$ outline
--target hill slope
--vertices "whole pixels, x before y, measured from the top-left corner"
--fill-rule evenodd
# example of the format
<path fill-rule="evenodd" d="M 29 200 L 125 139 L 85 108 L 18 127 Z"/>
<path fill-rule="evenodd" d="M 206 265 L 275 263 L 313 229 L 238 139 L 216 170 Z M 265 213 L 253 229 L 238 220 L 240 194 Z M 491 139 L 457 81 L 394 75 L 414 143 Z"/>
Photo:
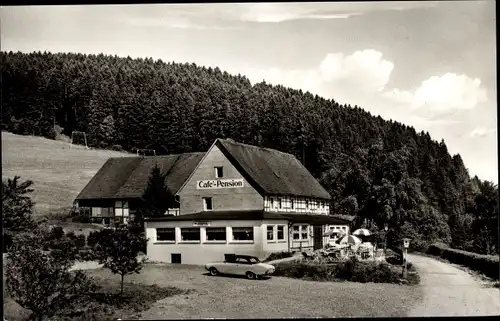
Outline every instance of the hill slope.
<path fill-rule="evenodd" d="M 12 178 L 16 175 L 20 176 L 22 181 L 30 179 L 34 181 L 34 199 L 36 203 L 35 209 L 38 214 L 44 214 L 71 206 L 74 199 L 100 168 L 109 157 L 131 156 L 129 154 L 103 150 L 86 149 L 81 146 L 71 146 L 67 143 L 39 137 L 17 135 L 2 131 L 1 137 L 2 143 L 2 180 Z"/>

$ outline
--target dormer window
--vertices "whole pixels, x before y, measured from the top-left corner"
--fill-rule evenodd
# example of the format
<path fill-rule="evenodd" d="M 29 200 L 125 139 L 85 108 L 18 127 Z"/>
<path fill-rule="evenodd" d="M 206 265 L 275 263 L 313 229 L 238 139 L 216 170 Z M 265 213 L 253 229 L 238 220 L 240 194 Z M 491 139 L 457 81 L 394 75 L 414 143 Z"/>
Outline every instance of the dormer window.
<path fill-rule="evenodd" d="M 215 167 L 215 177 L 218 178 L 222 178 L 223 176 L 223 167 Z"/>

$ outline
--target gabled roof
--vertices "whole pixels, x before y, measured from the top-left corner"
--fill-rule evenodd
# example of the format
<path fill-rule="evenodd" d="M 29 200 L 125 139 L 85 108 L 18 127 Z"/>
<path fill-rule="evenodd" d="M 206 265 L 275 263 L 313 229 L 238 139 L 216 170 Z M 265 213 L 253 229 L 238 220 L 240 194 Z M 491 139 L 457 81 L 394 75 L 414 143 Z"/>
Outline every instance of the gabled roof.
<path fill-rule="evenodd" d="M 140 198 L 143 194 L 148 182 L 151 171 L 156 162 L 162 173 L 167 174 L 165 179 L 166 185 L 171 192 L 175 194 L 194 169 L 205 153 L 184 153 L 186 154 L 158 156 L 138 157 L 127 157 L 111 158 L 107 161 L 90 181 L 77 197 L 76 200 L 95 199 L 119 199 Z"/>
<path fill-rule="evenodd" d="M 201 220 L 199 221 L 208 220 L 253 220 L 276 219 L 287 220 L 293 223 L 307 223 L 315 225 L 324 225 L 328 224 L 333 225 L 350 225 L 349 221 L 328 215 L 291 213 L 283 213 L 269 212 L 261 210 L 248 210 L 244 211 L 206 211 L 190 214 L 174 216 L 166 216 L 145 218 L 145 220 L 151 222 L 172 221 Z"/>
<path fill-rule="evenodd" d="M 282 152 L 272 149 L 264 148 L 246 144 L 238 143 L 231 140 L 218 139 L 215 144 L 239 171 L 252 186 L 264 195 L 283 195 L 298 196 L 322 199 L 331 199 L 330 195 L 303 165 L 299 161 L 294 155 Z"/>

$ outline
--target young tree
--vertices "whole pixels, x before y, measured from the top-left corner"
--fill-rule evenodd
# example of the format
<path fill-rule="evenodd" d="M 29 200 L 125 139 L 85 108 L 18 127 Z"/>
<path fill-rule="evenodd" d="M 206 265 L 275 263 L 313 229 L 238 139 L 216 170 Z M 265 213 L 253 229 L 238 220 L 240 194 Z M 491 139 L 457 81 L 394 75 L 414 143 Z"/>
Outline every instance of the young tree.
<path fill-rule="evenodd" d="M 68 256 L 61 255 L 55 256 L 49 251 L 44 251 L 41 245 L 48 231 L 36 228 L 35 233 L 22 233 L 17 235 L 6 261 L 6 283 L 8 292 L 15 302 L 32 312 L 31 320 L 42 320 L 46 317 L 50 318 L 58 312 L 70 306 L 73 299 L 80 295 L 95 291 L 95 284 L 81 271 L 69 271 L 70 267 L 74 264 L 74 260 Z"/>
<path fill-rule="evenodd" d="M 14 235 L 20 232 L 28 230 L 36 226 L 32 216 L 34 203 L 28 194 L 34 191 L 29 187 L 34 183 L 30 180 L 20 183 L 19 181 L 20 177 L 15 175 L 14 179 L 10 179 L 2 182 L 2 220 L 4 232 L 4 251 L 8 250 L 11 245 Z"/>
<path fill-rule="evenodd" d="M 146 210 L 145 216 L 163 216 L 171 204 L 173 200 L 173 196 L 168 189 L 166 185 L 165 180 L 167 174 L 162 174 L 160 169 L 156 163 L 155 166 L 151 171 L 149 178 L 148 184 L 143 195 L 142 200 Z"/>
<path fill-rule="evenodd" d="M 147 239 L 142 235 L 135 233 L 129 228 L 118 228 L 114 230 L 103 232 L 99 238 L 94 248 L 94 251 L 96 259 L 114 274 L 119 274 L 121 277 L 120 296 L 123 296 L 124 275 L 139 273 L 143 266 L 146 260 L 145 257 L 139 260 L 138 256 L 147 243 Z"/>

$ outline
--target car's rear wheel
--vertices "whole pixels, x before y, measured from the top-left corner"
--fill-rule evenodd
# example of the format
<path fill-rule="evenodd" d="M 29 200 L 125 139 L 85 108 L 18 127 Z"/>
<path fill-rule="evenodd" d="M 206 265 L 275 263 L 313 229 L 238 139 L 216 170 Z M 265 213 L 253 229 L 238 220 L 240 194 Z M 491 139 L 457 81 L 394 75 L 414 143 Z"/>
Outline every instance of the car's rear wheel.
<path fill-rule="evenodd" d="M 247 273 L 246 271 L 246 277 L 249 279 L 256 279 L 256 275 L 252 272 L 248 271 Z"/>
<path fill-rule="evenodd" d="M 209 269 L 210 275 L 215 276 L 219 274 L 218 270 L 215 268 L 213 267 Z"/>

